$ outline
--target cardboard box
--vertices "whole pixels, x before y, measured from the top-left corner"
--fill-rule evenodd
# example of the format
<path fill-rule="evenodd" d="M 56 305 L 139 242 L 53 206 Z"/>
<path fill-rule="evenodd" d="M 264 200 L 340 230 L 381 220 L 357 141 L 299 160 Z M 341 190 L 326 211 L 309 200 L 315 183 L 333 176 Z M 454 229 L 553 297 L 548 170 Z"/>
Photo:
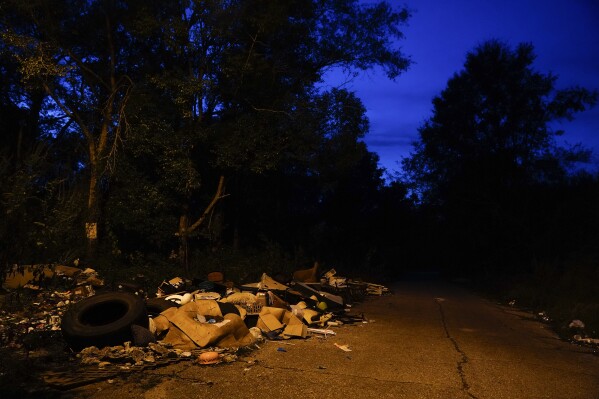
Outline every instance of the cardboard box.
<path fill-rule="evenodd" d="M 288 337 L 298 337 L 305 338 L 307 335 L 307 326 L 291 312 L 285 309 L 269 307 L 263 307 L 258 317 L 256 325 L 259 328 L 265 333 L 285 327 L 283 331 L 282 335 Z"/>

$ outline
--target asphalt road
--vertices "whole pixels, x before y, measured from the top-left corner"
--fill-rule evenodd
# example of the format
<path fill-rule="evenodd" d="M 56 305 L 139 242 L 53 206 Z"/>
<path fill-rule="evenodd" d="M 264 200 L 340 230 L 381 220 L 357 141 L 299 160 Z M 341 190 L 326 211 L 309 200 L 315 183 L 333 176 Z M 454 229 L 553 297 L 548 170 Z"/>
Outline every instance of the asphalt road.
<path fill-rule="evenodd" d="M 336 329 L 337 335 L 321 339 L 314 337 L 306 340 L 272 341 L 262 344 L 260 349 L 240 357 L 237 362 L 207 366 L 186 362 L 130 375 L 122 379 L 90 385 L 66 392 L 64 398 L 142 398 L 149 399 L 220 398 L 301 399 L 318 398 L 468 398 L 487 399 L 562 398 L 599 399 L 599 356 L 589 349 L 562 341 L 545 325 L 533 319 L 530 314 L 491 303 L 457 286 L 444 282 L 401 282 L 393 286 L 394 295 L 372 298 L 356 306 L 352 312 L 365 314 L 370 322 L 357 325 L 347 325 Z M 334 344 L 347 345 L 351 352 L 343 351 Z"/>

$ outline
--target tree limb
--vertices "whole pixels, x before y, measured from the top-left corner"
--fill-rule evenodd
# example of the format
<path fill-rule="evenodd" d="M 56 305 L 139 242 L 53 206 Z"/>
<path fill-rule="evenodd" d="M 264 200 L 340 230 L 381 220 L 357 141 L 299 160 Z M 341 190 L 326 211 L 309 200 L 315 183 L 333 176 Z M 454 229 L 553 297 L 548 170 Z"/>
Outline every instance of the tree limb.
<path fill-rule="evenodd" d="M 188 235 L 197 229 L 204 221 L 208 215 L 212 210 L 218 201 L 219 200 L 224 197 L 223 193 L 224 189 L 224 176 L 220 176 L 218 187 L 216 192 L 212 200 L 198 220 L 185 230 L 184 234 Z"/>

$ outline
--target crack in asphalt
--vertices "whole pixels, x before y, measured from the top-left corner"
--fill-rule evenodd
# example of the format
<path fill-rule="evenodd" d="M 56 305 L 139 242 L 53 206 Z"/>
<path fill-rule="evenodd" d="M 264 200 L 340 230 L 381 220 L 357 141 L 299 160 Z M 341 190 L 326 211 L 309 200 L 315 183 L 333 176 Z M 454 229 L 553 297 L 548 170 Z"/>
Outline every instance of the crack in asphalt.
<path fill-rule="evenodd" d="M 457 371 L 462 383 L 462 389 L 470 398 L 475 399 L 479 399 L 470 392 L 470 387 L 467 381 L 464 369 L 464 365 L 468 363 L 469 359 L 465 353 L 460 347 L 455 338 L 451 336 L 447 324 L 444 310 L 442 304 L 442 302 L 445 300 L 441 298 L 436 298 L 436 300 L 439 310 L 443 327 L 445 332 L 446 338 L 451 341 L 456 351 L 460 354 L 461 358 L 457 363 Z"/>

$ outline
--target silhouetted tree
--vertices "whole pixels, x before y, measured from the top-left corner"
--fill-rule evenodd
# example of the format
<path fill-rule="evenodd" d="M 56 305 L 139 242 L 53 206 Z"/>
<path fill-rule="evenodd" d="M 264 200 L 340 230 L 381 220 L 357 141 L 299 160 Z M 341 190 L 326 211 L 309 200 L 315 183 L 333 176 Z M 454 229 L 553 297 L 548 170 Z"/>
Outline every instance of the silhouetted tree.
<path fill-rule="evenodd" d="M 312 98 L 318 95 L 317 85 L 329 68 L 366 69 L 378 65 L 394 78 L 407 68 L 409 61 L 393 44 L 393 39 L 401 37 L 400 25 L 410 16 L 405 9 L 394 9 L 385 1 L 366 6 L 356 1 L 336 1 L 290 0 L 274 2 L 254 1 L 178 1 L 165 3 L 67 0 L 55 1 L 36 0 L 25 2 L 8 0 L 3 3 L 1 16 L 4 69 L 16 72 L 3 84 L 41 94 L 29 103 L 14 95 L 6 105 L 21 108 L 39 120 L 39 115 L 54 115 L 54 127 L 44 127 L 42 133 L 52 142 L 61 135 L 76 139 L 81 146 L 72 171 L 87 184 L 88 255 L 93 256 L 96 244 L 93 228 L 104 224 L 107 198 L 119 199 L 110 203 L 126 207 L 125 199 L 133 199 L 117 190 L 127 190 L 160 201 L 172 201 L 179 210 L 178 234 L 183 243 L 190 232 L 188 228 L 204 209 L 206 192 L 212 192 L 219 175 L 263 174 L 286 166 L 289 149 L 309 136 L 295 137 L 296 129 L 291 127 L 304 123 L 302 109 L 313 104 Z M 114 229 L 124 232 L 149 223 L 134 223 L 133 215 L 148 222 L 153 214 L 140 200 L 134 207 L 139 212 L 127 214 L 132 223 Z M 140 147 L 132 150 L 120 145 L 126 142 Z M 136 179 L 119 174 L 119 167 Z M 172 212 L 172 208 L 164 205 L 163 212 Z"/>
<path fill-rule="evenodd" d="M 556 144 L 555 137 L 564 133 L 552 128 L 551 122 L 564 118 L 571 119 L 575 113 L 594 105 L 598 93 L 577 87 L 560 90 L 555 89 L 556 76 L 535 71 L 533 67 L 535 56 L 532 45 L 520 44 L 514 49 L 499 41 L 488 41 L 467 55 L 464 69 L 450 79 L 445 90 L 433 100 L 433 115 L 419 130 L 419 138 L 410 157 L 403 161 L 403 168 L 424 203 L 438 206 L 440 218 L 447 228 L 448 235 L 444 238 L 459 255 L 462 266 L 468 263 L 501 262 L 513 255 L 530 252 L 530 242 L 534 229 L 527 215 L 529 209 L 539 205 L 531 202 L 527 189 L 534 185 L 557 183 L 564 177 L 570 162 L 587 160 L 589 153 L 580 147 L 562 148 Z"/>

